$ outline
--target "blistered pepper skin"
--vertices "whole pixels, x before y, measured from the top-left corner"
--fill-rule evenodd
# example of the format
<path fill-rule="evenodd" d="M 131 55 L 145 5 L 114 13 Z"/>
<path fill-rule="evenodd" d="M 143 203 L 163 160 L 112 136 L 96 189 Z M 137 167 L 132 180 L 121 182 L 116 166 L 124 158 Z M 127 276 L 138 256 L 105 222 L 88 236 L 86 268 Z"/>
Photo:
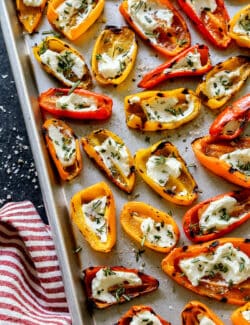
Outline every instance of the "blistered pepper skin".
<path fill-rule="evenodd" d="M 237 12 L 230 21 L 229 24 L 229 34 L 233 40 L 237 43 L 237 45 L 241 47 L 250 48 L 250 35 L 249 30 L 250 10 L 250 4 L 249 4 Z M 248 17 L 248 19 L 245 24 L 245 27 L 246 33 L 243 34 L 238 32 L 234 30 L 236 26 L 241 20 L 242 15 L 244 18 L 244 16 Z M 242 27 L 242 22 L 241 25 Z"/>
<path fill-rule="evenodd" d="M 70 213 L 72 221 L 76 224 L 80 231 L 93 249 L 97 251 L 105 253 L 110 252 L 115 244 L 116 240 L 116 213 L 115 206 L 114 197 L 108 185 L 104 182 L 100 182 L 82 190 L 78 192 L 72 197 L 70 205 Z M 107 225 L 107 239 L 105 242 L 101 241 L 100 237 L 89 227 L 86 221 L 86 217 L 84 215 L 82 207 L 83 204 L 87 204 L 93 200 L 97 199 L 100 197 L 106 197 L 107 202 L 106 203 L 105 213 L 104 217 L 106 221 Z"/>
<path fill-rule="evenodd" d="M 239 238 L 222 238 L 215 241 L 210 241 L 206 243 L 187 246 L 176 248 L 169 253 L 162 261 L 161 265 L 163 270 L 166 274 L 180 285 L 200 295 L 212 298 L 221 302 L 237 305 L 244 305 L 249 298 L 250 294 L 250 278 L 241 283 L 230 286 L 221 285 L 218 280 L 212 279 L 209 281 L 202 281 L 196 286 L 193 285 L 183 273 L 179 266 L 179 262 L 183 259 L 197 257 L 201 254 L 212 254 L 218 247 L 227 243 L 231 243 L 235 249 L 240 250 L 250 258 L 250 243 L 249 239 Z"/>
<path fill-rule="evenodd" d="M 233 325 L 249 325 L 249 320 L 246 319 L 243 315 L 244 312 L 248 312 L 250 309 L 250 301 L 243 306 L 237 309 L 233 312 L 231 316 L 231 320 Z"/>
<path fill-rule="evenodd" d="M 180 155 L 176 147 L 171 143 L 165 140 L 162 140 L 148 148 L 144 149 L 140 149 L 136 152 L 135 157 L 135 163 L 136 169 L 145 182 L 156 192 L 162 197 L 168 201 L 172 202 L 179 205 L 188 205 L 192 204 L 197 197 L 197 186 L 195 181 L 192 176 L 189 172 L 183 159 Z M 175 157 L 181 164 L 181 174 L 179 178 L 170 177 L 164 187 L 160 185 L 150 177 L 147 175 L 147 171 L 146 164 L 149 158 L 154 155 L 166 157 Z"/>
<path fill-rule="evenodd" d="M 77 39 L 85 33 L 94 23 L 98 18 L 101 14 L 103 10 L 105 2 L 105 0 L 98 0 L 92 1 L 96 4 L 95 5 L 85 19 L 79 24 L 75 26 L 74 26 L 73 22 L 71 28 L 59 28 L 56 23 L 58 19 L 58 14 L 57 9 L 66 1 L 64 0 L 50 0 L 48 5 L 47 16 L 48 20 L 52 26 L 65 35 L 69 40 L 73 41 Z"/>
<path fill-rule="evenodd" d="M 241 186 L 245 188 L 250 188 L 250 176 L 246 175 L 238 170 L 234 168 L 228 163 L 224 161 L 219 159 L 220 155 L 232 152 L 238 149 L 250 149 L 250 137 L 241 138 L 235 142 L 231 142 L 223 140 L 216 140 L 210 136 L 205 136 L 200 138 L 196 139 L 192 142 L 192 148 L 196 157 L 200 162 L 203 165 L 212 172 L 217 175 L 222 177 L 228 181 L 237 185 Z"/>
<path fill-rule="evenodd" d="M 128 76 L 132 69 L 135 62 L 136 57 L 137 53 L 137 44 L 134 32 L 126 26 L 120 28 L 113 26 L 106 26 L 105 30 L 101 33 L 95 43 L 92 55 L 92 62 L 91 60 L 93 74 L 98 82 L 103 85 L 113 84 L 114 85 L 118 85 L 122 83 Z M 113 61 L 110 65 L 114 65 L 115 60 L 119 57 L 123 59 L 123 58 L 127 58 L 122 61 L 120 59 L 119 70 L 116 76 L 109 76 L 104 75 L 99 67 L 99 63 L 103 60 L 103 56 L 107 56 Z"/>

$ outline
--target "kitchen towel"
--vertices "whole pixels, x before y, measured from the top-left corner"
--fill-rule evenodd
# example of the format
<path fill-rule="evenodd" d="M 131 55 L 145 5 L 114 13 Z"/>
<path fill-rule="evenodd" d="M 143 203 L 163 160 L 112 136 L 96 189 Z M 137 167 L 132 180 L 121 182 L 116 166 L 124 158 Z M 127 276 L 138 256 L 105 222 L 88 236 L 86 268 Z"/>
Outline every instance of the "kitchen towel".
<path fill-rule="evenodd" d="M 68 309 L 60 270 L 54 244 L 51 236 L 50 227 L 43 223 L 32 203 L 28 201 L 16 203 L 8 203 L 0 209 L 0 325 L 10 325 L 14 324 L 25 325 L 67 325 L 72 323 Z"/>

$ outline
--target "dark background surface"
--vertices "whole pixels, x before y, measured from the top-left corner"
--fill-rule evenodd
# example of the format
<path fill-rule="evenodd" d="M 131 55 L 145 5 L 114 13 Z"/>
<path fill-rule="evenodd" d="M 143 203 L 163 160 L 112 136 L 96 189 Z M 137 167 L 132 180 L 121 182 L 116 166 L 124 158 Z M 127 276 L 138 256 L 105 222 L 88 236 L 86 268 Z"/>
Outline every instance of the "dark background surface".
<path fill-rule="evenodd" d="M 40 189 L 38 181 L 37 174 L 32 155 L 21 109 L 17 94 L 14 80 L 5 46 L 1 28 L 0 29 L 0 208 L 7 202 L 29 200 L 33 203 L 43 220 L 47 223 L 47 220 Z"/>

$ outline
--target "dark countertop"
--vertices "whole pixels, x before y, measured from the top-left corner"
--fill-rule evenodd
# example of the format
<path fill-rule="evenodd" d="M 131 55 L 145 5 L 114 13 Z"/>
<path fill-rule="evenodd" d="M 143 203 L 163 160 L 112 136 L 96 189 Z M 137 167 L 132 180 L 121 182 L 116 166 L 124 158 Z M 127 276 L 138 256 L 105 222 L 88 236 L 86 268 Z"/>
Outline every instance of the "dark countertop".
<path fill-rule="evenodd" d="M 47 220 L 37 176 L 37 174 L 32 155 L 19 101 L 9 61 L 4 42 L 1 27 L 0 30 L 0 116 L 0 202 L 0 208 L 7 202 L 14 201 L 30 200 L 35 206 L 44 221 L 47 222 Z"/>

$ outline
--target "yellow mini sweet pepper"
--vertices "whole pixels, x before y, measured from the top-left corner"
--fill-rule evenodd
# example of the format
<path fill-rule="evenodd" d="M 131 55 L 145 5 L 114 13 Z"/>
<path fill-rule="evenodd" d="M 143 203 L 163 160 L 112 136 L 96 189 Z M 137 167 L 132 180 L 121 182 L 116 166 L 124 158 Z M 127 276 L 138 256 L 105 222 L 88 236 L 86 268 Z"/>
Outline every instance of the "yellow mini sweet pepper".
<path fill-rule="evenodd" d="M 250 48 L 250 4 L 249 4 L 236 13 L 229 23 L 229 34 L 231 38 L 235 40 L 238 45 L 242 47 Z"/>

